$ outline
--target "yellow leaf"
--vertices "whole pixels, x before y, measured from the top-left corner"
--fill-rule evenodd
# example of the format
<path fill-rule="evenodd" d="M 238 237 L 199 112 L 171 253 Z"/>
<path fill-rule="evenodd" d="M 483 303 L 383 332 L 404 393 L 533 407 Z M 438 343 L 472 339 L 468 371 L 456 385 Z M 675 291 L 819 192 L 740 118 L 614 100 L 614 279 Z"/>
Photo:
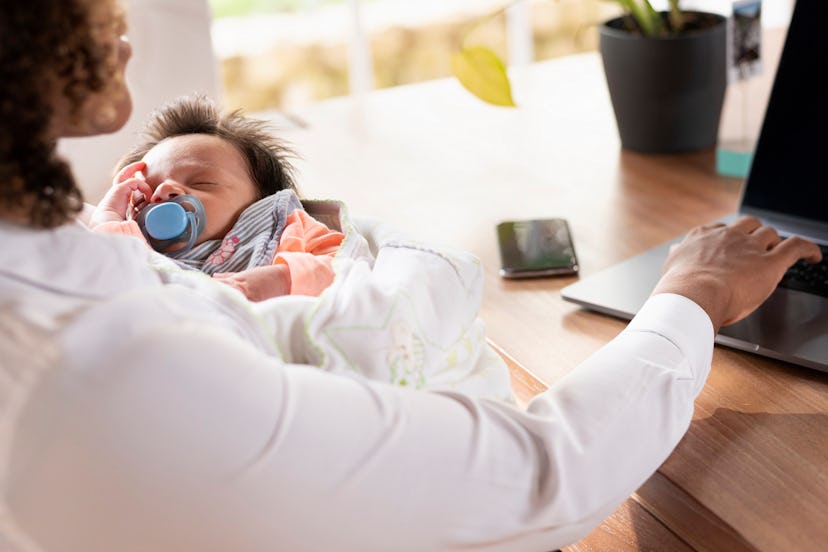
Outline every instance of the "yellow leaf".
<path fill-rule="evenodd" d="M 473 46 L 464 48 L 452 56 L 452 73 L 468 91 L 487 103 L 500 106 L 515 106 L 512 96 L 510 82 L 504 65 L 494 52 L 484 46 Z"/>

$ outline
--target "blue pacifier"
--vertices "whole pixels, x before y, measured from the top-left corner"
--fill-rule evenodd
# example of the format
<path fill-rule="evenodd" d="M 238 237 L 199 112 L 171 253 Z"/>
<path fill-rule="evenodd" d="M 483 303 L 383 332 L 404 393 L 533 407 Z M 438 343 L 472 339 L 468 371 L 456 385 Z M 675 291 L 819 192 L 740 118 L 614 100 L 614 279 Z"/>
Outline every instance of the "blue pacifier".
<path fill-rule="evenodd" d="M 195 196 L 188 194 L 182 194 L 160 203 L 152 203 L 143 208 L 137 215 L 135 220 L 148 242 L 154 250 L 165 253 L 173 246 L 182 243 L 183 247 L 174 248 L 169 254 L 176 256 L 191 249 L 199 235 L 204 231 L 206 215 L 203 205 Z"/>

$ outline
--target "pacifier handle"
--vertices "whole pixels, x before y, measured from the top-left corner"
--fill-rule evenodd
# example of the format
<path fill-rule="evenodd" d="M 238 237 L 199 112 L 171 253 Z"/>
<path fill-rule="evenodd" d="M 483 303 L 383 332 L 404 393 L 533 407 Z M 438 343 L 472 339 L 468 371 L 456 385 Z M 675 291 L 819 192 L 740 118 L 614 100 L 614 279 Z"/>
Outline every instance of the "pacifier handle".
<path fill-rule="evenodd" d="M 186 245 L 181 251 L 185 252 L 191 249 L 195 243 L 199 233 L 197 230 L 198 228 L 198 220 L 196 216 L 196 213 L 184 210 L 189 221 L 190 235 Z"/>
<path fill-rule="evenodd" d="M 204 208 L 198 198 L 189 194 L 182 194 L 164 202 L 148 205 L 139 213 L 137 221 L 152 248 L 171 257 L 176 258 L 184 254 L 194 246 L 197 239 L 205 229 L 205 213 Z M 177 243 L 185 243 L 181 249 L 171 252 L 165 250 Z"/>

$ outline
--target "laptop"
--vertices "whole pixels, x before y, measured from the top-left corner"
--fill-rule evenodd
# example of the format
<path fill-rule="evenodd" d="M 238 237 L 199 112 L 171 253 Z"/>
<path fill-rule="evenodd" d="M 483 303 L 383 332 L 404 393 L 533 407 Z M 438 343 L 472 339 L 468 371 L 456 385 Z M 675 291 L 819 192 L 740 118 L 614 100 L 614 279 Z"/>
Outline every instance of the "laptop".
<path fill-rule="evenodd" d="M 817 242 L 828 257 L 828 178 L 826 172 L 828 153 L 828 95 L 815 82 L 821 66 L 817 61 L 828 56 L 828 41 L 823 29 L 828 17 L 828 2 L 817 0 L 799 0 L 795 5 L 749 171 L 744 184 L 737 212 L 717 220 L 728 223 L 743 215 L 753 215 L 777 229 L 783 237 L 799 235 Z M 828 373 L 828 260 L 816 266 L 800 262 L 791 269 L 767 301 L 742 322 L 720 329 L 715 343 Z M 670 245 L 682 239 L 677 238 L 561 289 L 563 299 L 602 313 L 628 320 L 641 308 L 658 280 Z"/>

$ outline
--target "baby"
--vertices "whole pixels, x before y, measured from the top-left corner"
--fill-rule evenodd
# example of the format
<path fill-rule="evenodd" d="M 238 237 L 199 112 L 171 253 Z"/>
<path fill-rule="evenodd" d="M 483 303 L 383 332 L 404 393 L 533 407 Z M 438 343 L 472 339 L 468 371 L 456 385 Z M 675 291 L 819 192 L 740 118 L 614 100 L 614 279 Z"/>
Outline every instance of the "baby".
<path fill-rule="evenodd" d="M 314 365 L 324 370 L 416 388 L 458 391 L 513 402 L 506 365 L 487 345 L 482 321 L 478 317 L 482 292 L 482 271 L 478 260 L 468 253 L 410 241 L 384 222 L 351 219 L 341 202 L 298 199 L 291 174 L 290 152 L 261 122 L 235 113 L 223 116 L 206 97 L 183 97 L 155 112 L 145 129 L 145 141 L 122 159 L 112 186 L 89 219 L 94 231 L 126 234 L 147 241 L 135 219 L 147 206 L 195 196 L 204 207 L 204 228 L 191 245 L 159 249 L 187 271 L 161 271 L 162 280 L 195 289 L 207 300 L 221 302 L 228 309 L 241 309 L 254 316 L 240 331 L 262 328 L 268 346 L 275 346 L 284 361 Z M 196 269 L 243 292 L 251 301 L 225 301 L 225 291 L 192 270 Z"/>
<path fill-rule="evenodd" d="M 213 102 L 202 96 L 186 96 L 178 99 L 155 112 L 145 127 L 145 140 L 122 158 L 113 185 L 90 217 L 90 227 L 96 231 L 127 234 L 144 239 L 144 235 L 134 219 L 144 207 L 187 194 L 198 199 L 204 208 L 204 228 L 194 241 L 192 248 L 170 247 L 161 251 L 184 267 L 200 270 L 241 291 L 251 300 L 256 301 L 287 294 L 318 295 L 334 279 L 330 261 L 343 239 L 343 233 L 331 229 L 308 214 L 296 194 L 289 159 L 292 154 L 261 121 L 244 116 L 238 111 L 223 115 Z"/>

